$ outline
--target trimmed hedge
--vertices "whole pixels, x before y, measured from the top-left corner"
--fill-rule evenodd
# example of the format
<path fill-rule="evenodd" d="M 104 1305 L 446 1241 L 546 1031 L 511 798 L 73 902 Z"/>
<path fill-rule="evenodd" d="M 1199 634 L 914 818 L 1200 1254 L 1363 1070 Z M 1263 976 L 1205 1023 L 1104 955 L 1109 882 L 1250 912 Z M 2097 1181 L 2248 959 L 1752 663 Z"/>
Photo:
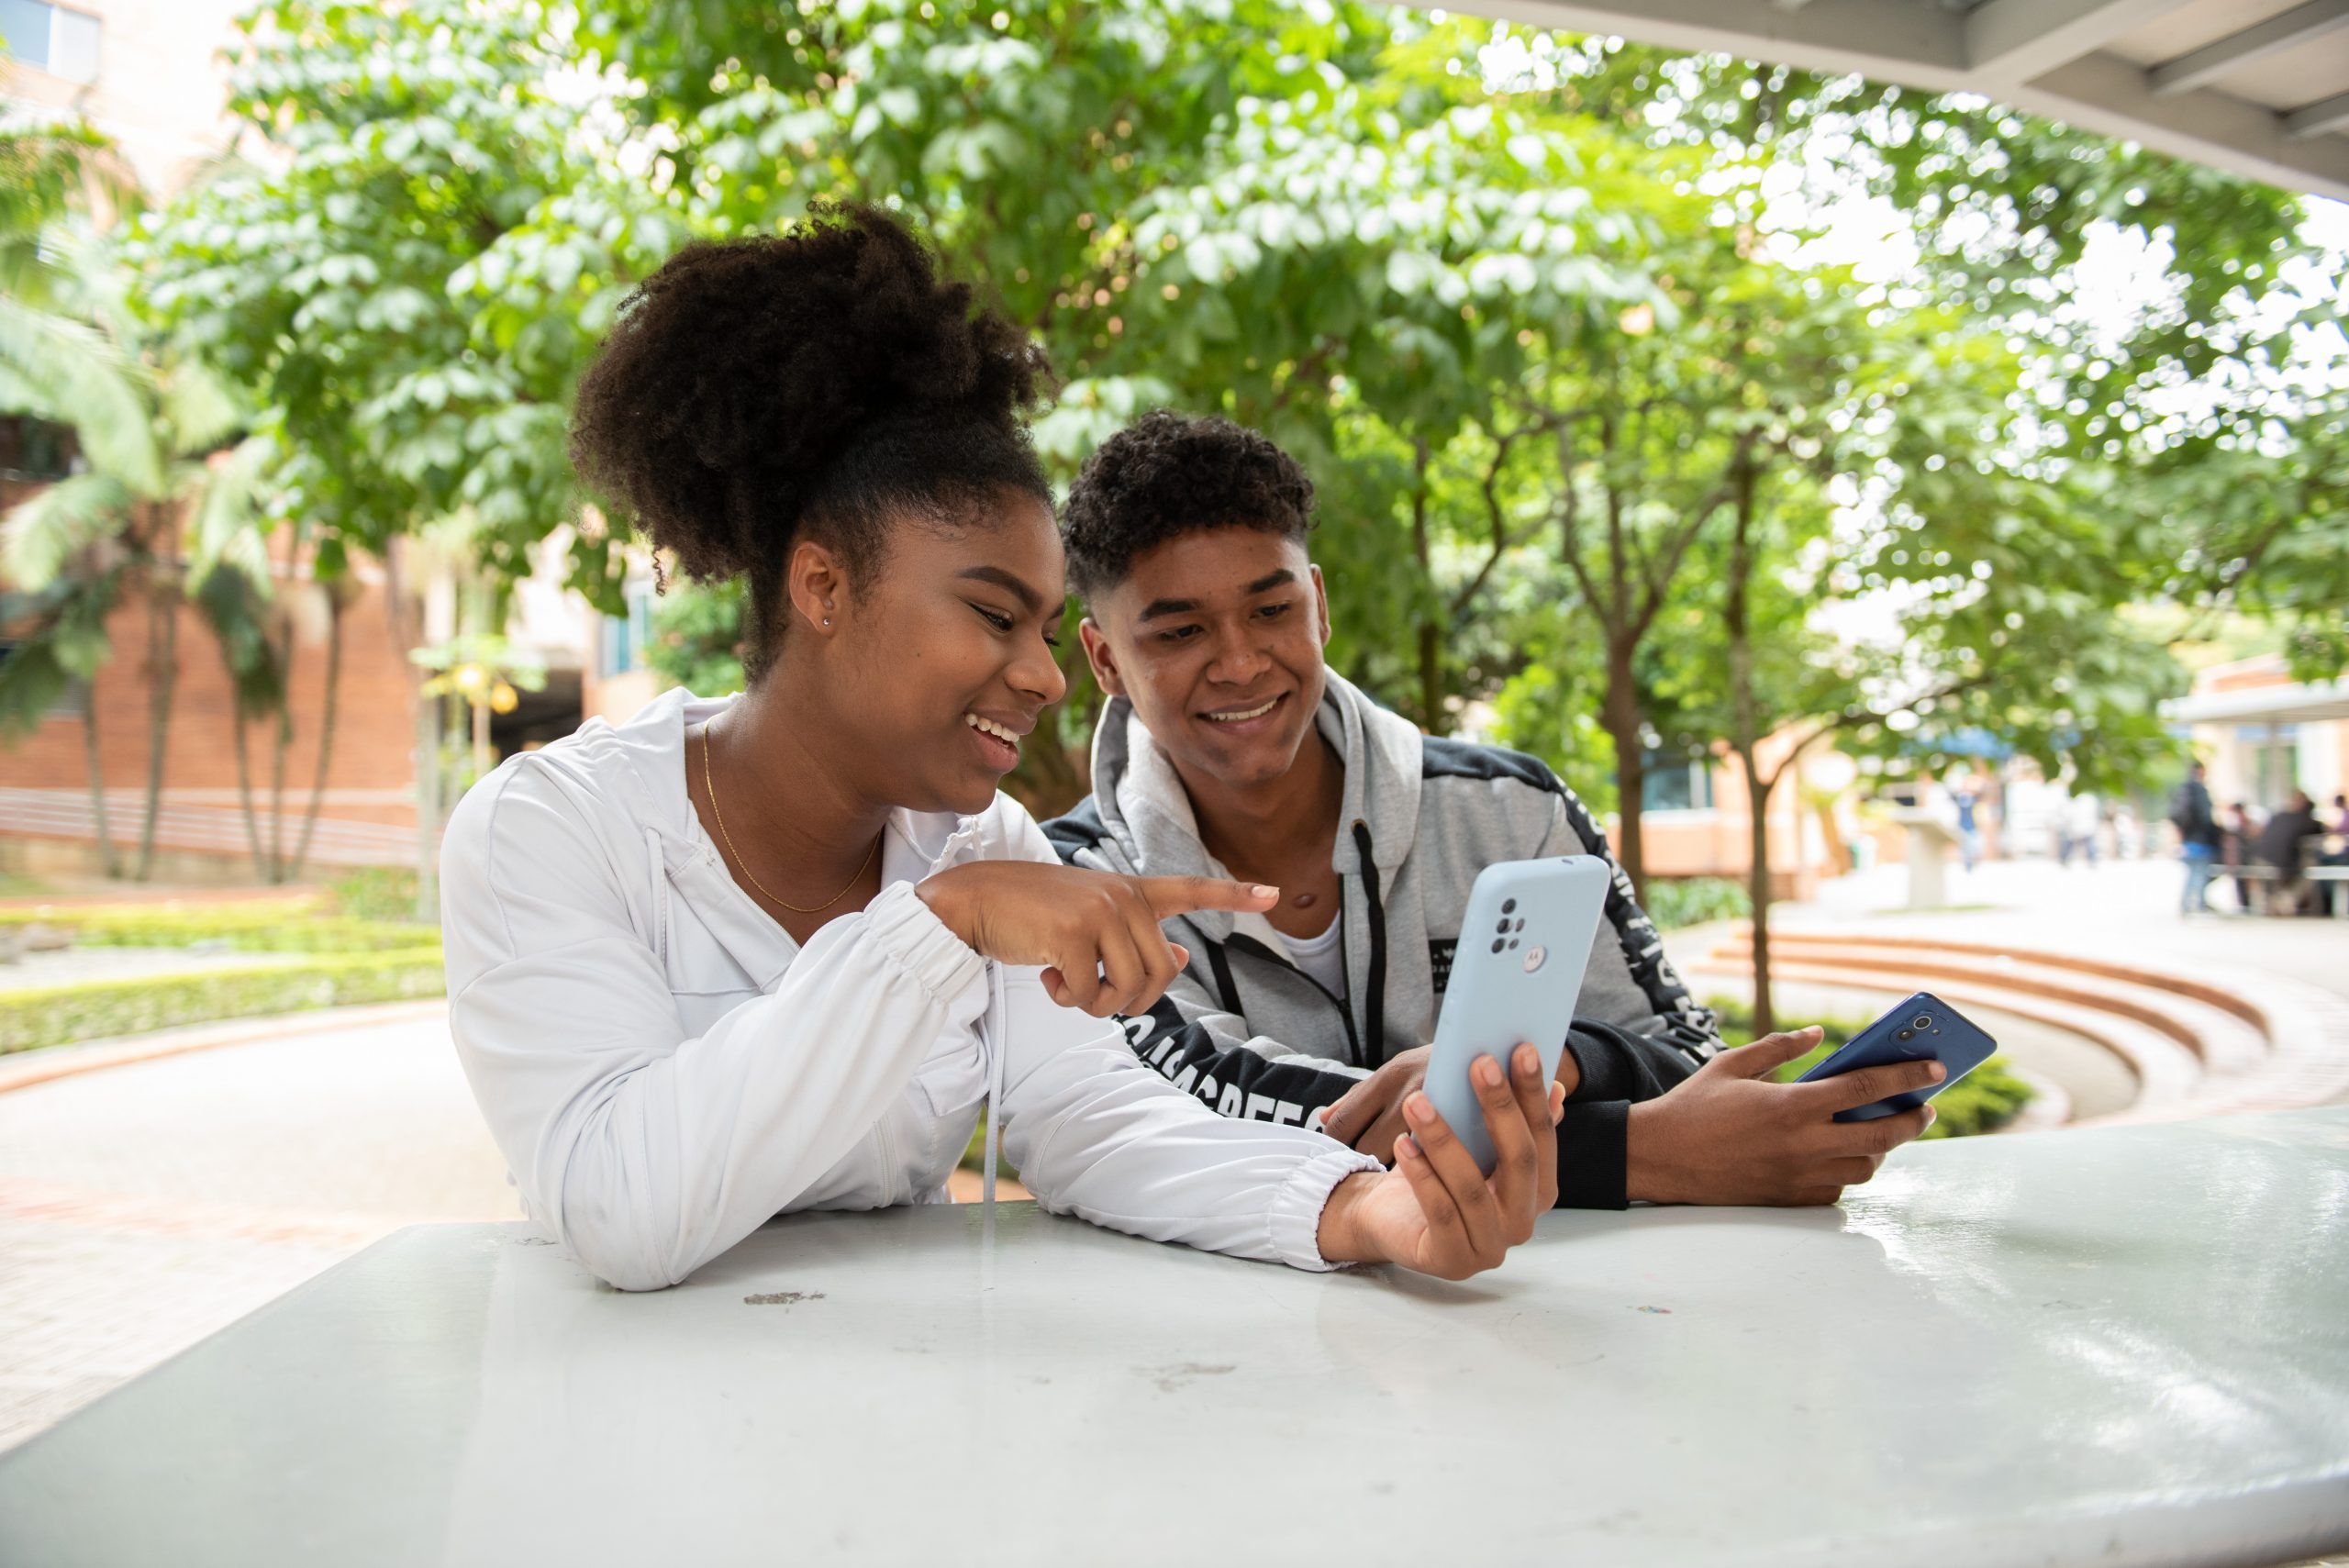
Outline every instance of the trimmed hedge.
<path fill-rule="evenodd" d="M 0 910 L 0 929 L 22 929 L 38 924 L 69 931 L 78 945 L 99 947 L 182 948 L 211 943 L 235 951 L 337 953 L 382 952 L 431 946 L 439 941 L 437 928 L 408 923 L 362 919 L 329 914 L 316 901 L 255 905 L 216 904 L 182 907 L 128 905 Z"/>
<path fill-rule="evenodd" d="M 1750 918 L 1752 908 L 1750 896 L 1744 884 L 1723 877 L 1698 877 L 1677 878 L 1650 877 L 1643 887 L 1643 907 L 1659 930 L 1670 930 L 1715 921 Z"/>
<path fill-rule="evenodd" d="M 438 996 L 446 990 L 441 951 L 438 946 L 416 946 L 402 951 L 325 954 L 315 961 L 47 986 L 0 993 L 0 1054 L 180 1026 L 299 1010 Z"/>

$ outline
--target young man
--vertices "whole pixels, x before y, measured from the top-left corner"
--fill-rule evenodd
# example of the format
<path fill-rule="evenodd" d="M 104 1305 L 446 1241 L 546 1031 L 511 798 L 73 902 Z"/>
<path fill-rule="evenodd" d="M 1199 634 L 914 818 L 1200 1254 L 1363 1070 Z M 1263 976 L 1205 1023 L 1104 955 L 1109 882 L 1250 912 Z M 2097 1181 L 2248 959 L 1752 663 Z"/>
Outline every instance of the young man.
<path fill-rule="evenodd" d="M 1092 796 L 1045 830 L 1069 863 L 1130 873 L 1211 873 L 1278 886 L 1282 900 L 1267 915 L 1200 913 L 1169 924 L 1191 962 L 1152 1011 L 1126 1026 L 1140 1058 L 1226 1114 L 1305 1123 L 1385 1158 L 1419 1082 L 1473 880 L 1493 861 L 1609 851 L 1591 815 L 1543 764 L 1516 752 L 1426 737 L 1325 668 L 1329 614 L 1323 579 L 1306 553 L 1313 489 L 1299 466 L 1267 439 L 1222 419 L 1149 415 L 1096 451 L 1070 493 L 1063 530 L 1071 582 L 1089 609 L 1080 634 L 1108 700 L 1094 740 Z M 1808 1030 L 1721 1054 L 1713 1017 L 1688 996 L 1619 867 L 1559 1074 L 1570 1095 L 1559 1145 L 1560 1205 L 1605 1208 L 1631 1201 L 1828 1203 L 1931 1122 L 1931 1109 L 1842 1125 L 1832 1112 L 1939 1080 L 1940 1066 L 1927 1062 L 1806 1086 L 1770 1083 L 1767 1073 L 1817 1042 Z"/>

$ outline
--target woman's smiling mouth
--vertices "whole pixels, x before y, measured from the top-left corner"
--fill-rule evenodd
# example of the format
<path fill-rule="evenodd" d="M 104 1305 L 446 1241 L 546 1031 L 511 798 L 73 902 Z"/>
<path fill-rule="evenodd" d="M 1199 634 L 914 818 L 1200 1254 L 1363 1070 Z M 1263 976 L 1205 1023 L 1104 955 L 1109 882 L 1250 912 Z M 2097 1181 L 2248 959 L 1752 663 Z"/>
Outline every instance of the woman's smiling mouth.
<path fill-rule="evenodd" d="M 963 717 L 966 727 L 974 737 L 987 763 L 998 772 L 1008 772 L 1018 765 L 1020 757 L 1019 735 L 1003 723 L 966 712 Z"/>

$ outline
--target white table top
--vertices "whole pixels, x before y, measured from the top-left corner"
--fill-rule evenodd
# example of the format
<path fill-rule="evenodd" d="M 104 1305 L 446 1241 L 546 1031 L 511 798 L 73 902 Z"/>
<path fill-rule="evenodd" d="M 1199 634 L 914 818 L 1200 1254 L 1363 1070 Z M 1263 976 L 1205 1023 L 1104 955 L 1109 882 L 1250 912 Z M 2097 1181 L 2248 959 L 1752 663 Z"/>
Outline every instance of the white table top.
<path fill-rule="evenodd" d="M 976 1207 L 796 1218 L 767 1229 L 676 1291 L 611 1293 L 516 1226 L 452 1225 L 406 1229 L 0 1459 L 0 1563 L 51 1564 L 899 1562 L 938 1564 L 1356 1562 L 1754 1564 L 2270 1563 L 2349 1546 L 2349 1109 L 1935 1143 L 1905 1151 L 1840 1208 L 1556 1214 L 1501 1272 L 1459 1286 L 1380 1272 L 1319 1276 L 1154 1246 L 1007 1205 L 989 1250 Z"/>

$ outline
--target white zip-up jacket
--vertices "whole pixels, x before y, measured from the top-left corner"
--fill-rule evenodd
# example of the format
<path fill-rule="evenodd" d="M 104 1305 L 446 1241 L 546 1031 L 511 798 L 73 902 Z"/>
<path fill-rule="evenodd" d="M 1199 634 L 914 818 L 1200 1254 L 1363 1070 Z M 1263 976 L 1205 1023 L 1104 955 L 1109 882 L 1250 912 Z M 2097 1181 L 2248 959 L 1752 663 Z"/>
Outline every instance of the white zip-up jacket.
<path fill-rule="evenodd" d="M 1377 1163 L 1315 1132 L 1221 1118 L 1137 1062 L 1119 1027 L 1051 1002 L 1035 970 L 982 960 L 915 895 L 915 882 L 974 859 L 1058 860 L 1028 813 L 1005 796 L 977 817 L 894 813 L 883 841 L 883 890 L 862 912 L 830 921 L 802 949 L 737 885 L 691 806 L 685 782 L 686 732 L 728 706 L 674 690 L 618 728 L 599 719 L 546 749 L 512 757 L 466 795 L 442 845 L 442 912 L 453 1033 L 465 1073 L 533 1221 L 601 1278 L 625 1290 L 672 1285 L 778 1214 L 939 1201 L 990 1095 L 1008 1155 L 1045 1208 L 1152 1239 L 1319 1270 L 1318 1218 L 1334 1184 Z"/>

